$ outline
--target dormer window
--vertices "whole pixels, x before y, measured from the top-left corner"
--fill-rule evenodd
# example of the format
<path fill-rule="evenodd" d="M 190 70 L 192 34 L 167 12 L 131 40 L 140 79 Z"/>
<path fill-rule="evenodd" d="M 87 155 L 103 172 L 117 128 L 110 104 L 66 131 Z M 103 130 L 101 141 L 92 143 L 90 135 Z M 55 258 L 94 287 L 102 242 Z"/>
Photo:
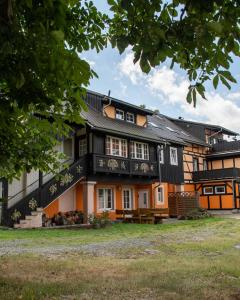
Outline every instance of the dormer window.
<path fill-rule="evenodd" d="M 130 123 L 135 123 L 134 114 L 129 112 L 127 112 L 126 115 L 126 121 Z"/>
<path fill-rule="evenodd" d="M 119 109 L 116 109 L 116 119 L 124 120 L 124 111 Z"/>

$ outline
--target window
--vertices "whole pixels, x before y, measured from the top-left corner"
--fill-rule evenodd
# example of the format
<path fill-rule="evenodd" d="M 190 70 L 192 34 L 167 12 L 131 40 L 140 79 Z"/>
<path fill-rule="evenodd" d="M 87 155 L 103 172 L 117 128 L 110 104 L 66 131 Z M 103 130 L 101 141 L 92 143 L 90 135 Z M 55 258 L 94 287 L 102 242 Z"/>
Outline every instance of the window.
<path fill-rule="evenodd" d="M 158 187 L 156 193 L 156 198 L 157 204 L 164 204 L 164 194 L 163 187 Z"/>
<path fill-rule="evenodd" d="M 225 186 L 215 186 L 215 194 L 225 194 Z"/>
<path fill-rule="evenodd" d="M 164 151 L 162 146 L 159 150 L 159 162 L 162 164 L 164 164 Z"/>
<path fill-rule="evenodd" d="M 193 172 L 198 171 L 198 165 L 199 167 L 198 163 L 198 159 L 197 158 L 193 158 Z"/>
<path fill-rule="evenodd" d="M 83 138 L 85 139 L 80 139 L 79 142 L 79 155 L 80 157 L 86 154 L 87 154 L 87 138 Z"/>
<path fill-rule="evenodd" d="M 203 194 L 207 195 L 212 194 L 213 194 L 213 187 L 209 186 L 210 187 L 204 187 L 203 190 Z"/>
<path fill-rule="evenodd" d="M 203 159 L 203 169 L 205 172 L 208 168 L 207 167 L 207 163 L 206 159 Z"/>
<path fill-rule="evenodd" d="M 126 121 L 132 123 L 134 123 L 135 122 L 134 115 L 135 114 L 131 113 L 127 112 L 126 115 Z"/>
<path fill-rule="evenodd" d="M 116 119 L 124 120 L 124 111 L 120 110 L 121 109 L 116 109 Z"/>
<path fill-rule="evenodd" d="M 112 137 L 108 136 L 106 139 L 106 154 L 109 155 L 125 157 L 127 157 L 127 141 L 123 139 Z"/>
<path fill-rule="evenodd" d="M 74 157 L 73 152 L 73 138 L 68 138 L 64 140 L 63 143 L 63 151 L 65 155 L 69 158 L 73 158 Z"/>
<path fill-rule="evenodd" d="M 177 149 L 177 148 L 170 147 L 170 161 L 171 165 L 178 165 Z"/>
<path fill-rule="evenodd" d="M 149 158 L 149 149 L 148 144 L 139 142 L 135 142 L 131 141 L 130 146 L 131 158 L 137 159 L 141 159 L 148 160 Z"/>
<path fill-rule="evenodd" d="M 132 209 L 133 207 L 133 193 L 132 189 L 128 188 L 124 188 L 123 191 L 123 195 L 122 193 L 123 199 L 123 209 Z"/>
<path fill-rule="evenodd" d="M 113 189 L 109 188 L 101 188 L 99 189 L 98 190 L 98 208 L 101 210 L 112 210 L 114 206 L 113 203 Z"/>

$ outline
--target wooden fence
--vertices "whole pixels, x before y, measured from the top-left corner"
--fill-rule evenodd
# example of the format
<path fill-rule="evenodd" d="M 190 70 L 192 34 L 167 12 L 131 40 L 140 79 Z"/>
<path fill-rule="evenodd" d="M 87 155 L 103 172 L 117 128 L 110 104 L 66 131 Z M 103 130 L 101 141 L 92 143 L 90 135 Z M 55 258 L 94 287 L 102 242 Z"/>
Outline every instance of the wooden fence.
<path fill-rule="evenodd" d="M 199 202 L 199 193 L 197 192 L 177 192 L 173 193 L 169 193 L 168 195 L 169 215 L 174 217 L 187 215 L 189 212 L 195 209 L 200 207 Z"/>

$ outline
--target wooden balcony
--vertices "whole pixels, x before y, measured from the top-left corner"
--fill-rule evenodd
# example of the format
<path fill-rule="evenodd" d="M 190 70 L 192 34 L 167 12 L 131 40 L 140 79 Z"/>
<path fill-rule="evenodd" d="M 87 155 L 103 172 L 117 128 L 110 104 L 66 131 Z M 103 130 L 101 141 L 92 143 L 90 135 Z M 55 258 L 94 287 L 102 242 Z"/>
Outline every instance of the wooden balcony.
<path fill-rule="evenodd" d="M 223 169 L 209 170 L 193 172 L 193 181 L 197 182 L 200 181 L 210 180 L 223 179 L 234 179 L 240 177 L 240 168 L 227 168 Z"/>
<path fill-rule="evenodd" d="M 219 143 L 213 144 L 212 148 L 212 152 L 213 154 L 217 152 L 235 151 L 240 151 L 240 141 L 221 141 L 217 142 Z"/>
<path fill-rule="evenodd" d="M 158 175 L 158 169 L 157 162 L 153 162 L 146 160 L 141 160 L 125 158 L 113 156 L 103 155 L 94 154 L 93 157 L 93 172 L 96 173 L 107 173 L 127 175 L 133 175 L 153 177 L 157 177 Z"/>

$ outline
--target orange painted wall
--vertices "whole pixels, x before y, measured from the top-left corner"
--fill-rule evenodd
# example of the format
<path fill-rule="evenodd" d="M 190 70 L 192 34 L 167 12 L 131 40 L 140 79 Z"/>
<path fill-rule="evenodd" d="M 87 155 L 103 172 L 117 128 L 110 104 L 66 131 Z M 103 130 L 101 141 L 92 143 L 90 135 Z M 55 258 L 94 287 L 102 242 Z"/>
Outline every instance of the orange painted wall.
<path fill-rule="evenodd" d="M 147 120 L 146 116 L 141 115 L 137 114 L 136 120 L 136 124 L 140 126 L 145 126 L 146 128 Z"/>
<path fill-rule="evenodd" d="M 204 195 L 203 194 L 202 188 L 199 189 L 200 195 L 201 193 L 200 199 L 200 203 L 203 208 L 208 209 L 208 201 L 207 199 L 209 198 L 210 209 L 221 209 L 220 203 L 220 201 L 222 205 L 222 209 L 234 209 L 233 197 L 232 192 L 232 184 L 233 183 L 229 182 L 228 183 L 226 186 L 226 194 L 222 194 Z M 219 182 L 212 182 L 204 183 L 203 187 L 206 186 L 212 186 L 214 187 L 220 185 L 225 185 L 225 182 L 221 182 L 217 181 Z M 230 195 L 225 195 L 228 194 Z"/>
<path fill-rule="evenodd" d="M 44 207 L 44 212 L 47 216 L 51 218 L 52 217 L 57 213 L 59 212 L 59 202 L 57 198 L 56 200 L 51 203 L 50 205 L 45 208 Z"/>
<path fill-rule="evenodd" d="M 78 183 L 76 187 L 76 210 L 81 211 L 83 211 L 83 185 L 80 183 Z"/>
<path fill-rule="evenodd" d="M 111 118 L 115 118 L 116 114 L 116 111 L 114 106 L 110 105 L 111 106 L 105 106 L 103 109 L 104 112 L 107 117 Z"/>
<path fill-rule="evenodd" d="M 187 192 L 191 192 L 195 191 L 195 187 L 194 184 L 185 184 L 184 187 L 184 191 Z"/>

